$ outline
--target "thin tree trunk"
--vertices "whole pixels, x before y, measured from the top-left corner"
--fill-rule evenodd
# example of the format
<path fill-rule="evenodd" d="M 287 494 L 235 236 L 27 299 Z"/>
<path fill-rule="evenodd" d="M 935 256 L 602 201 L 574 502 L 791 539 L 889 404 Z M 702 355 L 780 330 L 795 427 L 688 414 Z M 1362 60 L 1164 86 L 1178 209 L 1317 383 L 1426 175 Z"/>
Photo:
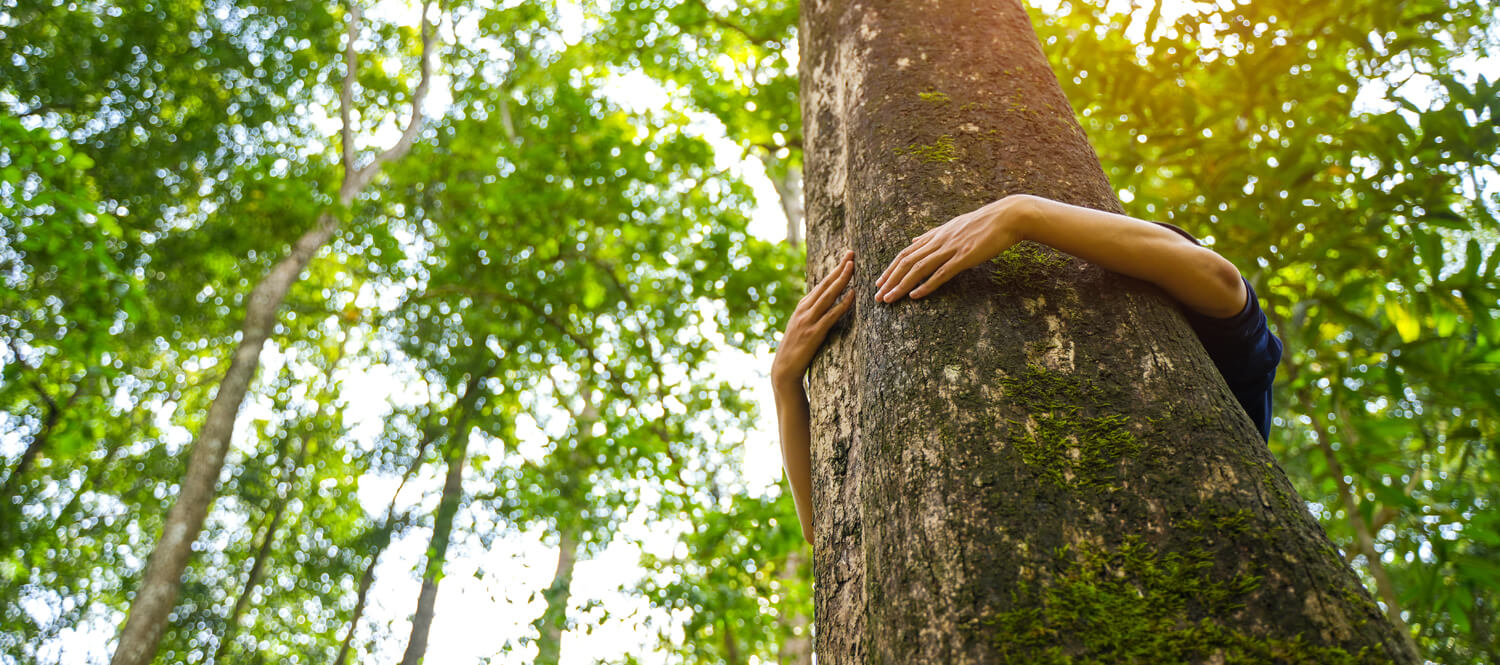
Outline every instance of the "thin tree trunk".
<path fill-rule="evenodd" d="M 241 331 L 241 338 L 204 421 L 195 438 L 185 475 L 147 564 L 111 661 L 112 665 L 146 665 L 153 660 L 171 610 L 175 606 L 183 574 L 215 493 L 240 406 L 258 367 L 260 352 L 274 327 L 279 306 L 314 254 L 327 244 L 339 226 L 339 218 L 327 210 L 320 214 L 315 224 L 295 242 L 289 255 L 277 263 L 251 290 Z M 346 207 L 369 184 L 384 163 L 398 159 L 410 151 L 423 121 L 421 107 L 430 84 L 432 29 L 427 16 L 428 2 L 423 2 L 421 80 L 414 92 L 410 122 L 395 146 L 378 154 L 364 167 L 356 167 L 351 125 L 352 87 L 357 74 L 354 47 L 360 17 L 357 0 L 353 0 L 346 37 L 344 84 L 341 91 L 342 138 L 345 175 L 339 194 L 340 207 Z"/>
<path fill-rule="evenodd" d="M 813 648 L 809 617 L 793 608 L 787 603 L 778 619 L 783 632 L 782 644 L 778 652 L 778 665 L 811 665 Z M 778 575 L 785 585 L 801 584 L 802 568 L 805 563 L 803 552 L 797 548 L 788 552 L 783 566 Z"/>
<path fill-rule="evenodd" d="M 770 155 L 762 153 L 758 156 L 764 167 L 765 171 L 775 190 L 787 221 L 787 242 L 795 247 L 803 242 L 803 223 L 804 215 L 803 204 L 802 175 L 801 170 Z"/>
<path fill-rule="evenodd" d="M 1326 423 L 1316 409 L 1309 409 L 1307 414 L 1312 421 L 1311 426 L 1316 441 L 1328 465 L 1330 475 L 1335 479 L 1340 500 L 1344 507 L 1354 533 L 1358 551 L 1365 556 L 1369 570 L 1376 583 L 1376 590 L 1386 605 L 1386 615 L 1394 626 L 1404 635 L 1409 635 L 1410 631 L 1402 617 L 1400 608 L 1393 585 L 1386 571 L 1382 560 L 1374 545 L 1373 533 L 1365 519 L 1353 490 L 1345 479 L 1345 471 L 1327 435 Z M 1304 392 L 1300 396 L 1301 404 L 1314 405 L 1319 403 Z"/>
<path fill-rule="evenodd" d="M 368 592 L 373 584 L 375 567 L 388 542 L 389 534 L 387 534 L 386 541 L 380 544 L 372 555 L 361 578 L 355 607 L 344 636 L 335 665 L 346 665 L 352 644 L 352 640 L 367 603 Z"/>
<path fill-rule="evenodd" d="M 1042 52 L 1024 7 L 1016 0 L 940 0 L 930 3 L 809 0 L 801 5 L 800 41 L 809 276 L 821 277 L 851 248 L 858 261 L 851 292 L 860 305 L 831 335 L 810 370 L 818 663 L 824 665 L 1018 662 L 1417 662 L 1416 654 L 1375 605 L 1304 505 L 1174 305 L 1158 289 L 1030 242 L 956 277 L 929 297 L 889 305 L 873 302 L 873 281 L 912 236 L 1009 193 L 1026 193 L 1118 213 L 1121 208 Z"/>
<path fill-rule="evenodd" d="M 41 427 L 33 437 L 0 489 L 0 500 L 9 504 L 13 495 L 19 491 L 22 477 L 44 450 L 63 413 L 74 405 L 83 393 L 90 374 L 85 373 L 74 387 L 72 394 L 63 405 L 59 405 L 46 391 L 40 383 L 34 384 L 36 390 L 48 407 Z"/>
<path fill-rule="evenodd" d="M 740 651 L 738 643 L 731 626 L 727 615 L 721 615 L 721 624 L 723 628 L 723 635 L 725 651 L 725 661 L 726 665 L 743 665 L 744 661 Z"/>
<path fill-rule="evenodd" d="M 224 630 L 218 641 L 215 651 L 210 659 L 211 663 L 220 663 L 225 652 L 236 636 L 239 618 L 257 587 L 272 549 L 276 532 L 284 515 L 288 499 L 284 496 L 278 503 L 261 535 L 259 546 L 246 581 L 226 621 Z"/>
<path fill-rule="evenodd" d="M 542 592 L 546 605 L 544 612 L 532 625 L 539 631 L 537 665 L 555 665 L 559 662 L 561 641 L 565 626 L 573 572 L 581 544 L 573 527 L 565 527 L 560 532 L 558 561 L 551 584 Z"/>
<path fill-rule="evenodd" d="M 460 411 L 448 444 L 446 477 L 427 552 L 427 558 L 408 645 L 401 660 L 402 665 L 419 665 L 424 657 L 435 609 L 437 594 L 455 517 L 463 498 L 462 479 L 470 430 L 468 420 L 477 403 L 484 376 L 476 372 L 468 382 L 459 407 Z"/>
<path fill-rule="evenodd" d="M 404 522 L 408 517 L 408 512 L 397 517 L 396 509 L 401 491 L 422 465 L 422 460 L 426 450 L 436 438 L 438 430 L 434 427 L 426 427 L 412 463 L 404 473 L 389 503 L 384 522 L 375 539 L 376 546 L 362 575 L 357 596 L 356 604 L 342 640 L 339 654 L 335 665 L 345 665 L 351 650 L 353 637 L 367 604 L 368 593 L 373 583 L 375 575 L 374 571 L 398 524 Z"/>

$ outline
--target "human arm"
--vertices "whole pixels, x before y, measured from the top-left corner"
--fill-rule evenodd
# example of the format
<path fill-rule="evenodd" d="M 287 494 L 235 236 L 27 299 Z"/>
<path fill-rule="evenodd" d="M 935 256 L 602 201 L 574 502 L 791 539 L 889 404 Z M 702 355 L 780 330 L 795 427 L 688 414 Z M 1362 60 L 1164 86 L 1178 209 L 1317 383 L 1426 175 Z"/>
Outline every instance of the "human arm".
<path fill-rule="evenodd" d="M 836 299 L 849 283 L 853 273 L 853 251 L 846 252 L 838 268 L 804 296 L 798 303 L 783 335 L 772 365 L 771 373 L 784 465 L 805 540 L 811 543 L 813 530 L 811 495 L 810 456 L 810 411 L 803 381 L 808 366 L 833 324 L 851 308 L 854 301 L 852 292 L 835 305 Z"/>
<path fill-rule="evenodd" d="M 1078 257 L 1109 270 L 1154 283 L 1184 305 L 1209 317 L 1231 317 L 1243 309 L 1247 296 L 1239 271 L 1226 259 L 1157 224 L 1123 215 L 1076 206 L 1029 195 L 1011 195 L 958 217 L 919 236 L 895 258 L 877 282 L 877 301 L 894 302 L 906 295 L 920 299 L 963 270 L 994 257 L 1021 240 L 1031 240 Z"/>

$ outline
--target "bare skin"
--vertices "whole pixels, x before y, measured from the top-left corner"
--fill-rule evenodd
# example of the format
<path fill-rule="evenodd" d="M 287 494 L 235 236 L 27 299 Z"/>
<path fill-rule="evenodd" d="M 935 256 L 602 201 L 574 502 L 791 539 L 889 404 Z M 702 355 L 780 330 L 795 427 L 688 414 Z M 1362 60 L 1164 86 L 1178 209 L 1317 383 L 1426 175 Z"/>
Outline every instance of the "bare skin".
<path fill-rule="evenodd" d="M 1196 245 L 1171 230 L 1140 219 L 1057 202 L 1029 195 L 1012 195 L 955 218 L 915 238 L 892 261 L 875 283 L 877 303 L 894 304 L 906 297 L 918 301 L 961 272 L 995 257 L 1021 240 L 1036 241 L 1113 271 L 1150 282 L 1189 308 L 1210 317 L 1229 318 L 1243 310 L 1248 295 L 1235 266 L 1212 250 Z M 839 265 L 798 303 L 776 353 L 771 372 L 784 462 L 805 540 L 813 542 L 810 464 L 810 417 L 803 376 L 830 329 L 853 305 L 854 294 L 838 299 L 853 277 L 853 251 L 848 251 Z"/>

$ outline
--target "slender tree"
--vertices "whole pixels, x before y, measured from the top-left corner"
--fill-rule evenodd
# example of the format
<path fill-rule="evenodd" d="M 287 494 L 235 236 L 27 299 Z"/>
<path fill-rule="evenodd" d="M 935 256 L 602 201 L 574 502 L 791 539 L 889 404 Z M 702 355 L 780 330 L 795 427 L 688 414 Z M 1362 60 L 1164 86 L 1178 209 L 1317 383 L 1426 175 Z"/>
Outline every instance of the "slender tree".
<path fill-rule="evenodd" d="M 435 612 L 437 595 L 452 538 L 454 520 L 464 500 L 463 472 L 468 460 L 468 450 L 470 435 L 474 427 L 475 412 L 483 406 L 485 380 L 493 373 L 493 367 L 485 366 L 472 372 L 467 379 L 452 421 L 453 425 L 448 435 L 443 454 L 446 465 L 445 479 L 427 552 L 419 594 L 408 642 L 401 661 L 402 665 L 416 665 L 423 661 Z"/>
<path fill-rule="evenodd" d="M 1416 662 L 1409 641 L 1394 629 L 1315 522 L 1171 302 L 1158 289 L 1031 243 L 1023 243 L 992 263 L 967 271 L 927 298 L 884 306 L 867 297 L 881 268 L 920 232 L 1010 193 L 1027 193 L 1118 213 L 1122 209 L 1051 70 L 1019 0 L 950 0 L 923 4 L 829 0 L 804 3 L 800 32 L 810 274 L 822 275 L 850 247 L 859 256 L 853 293 L 862 303 L 812 366 L 817 652 L 825 663 L 1082 662 Z"/>
<path fill-rule="evenodd" d="M 239 409 L 259 365 L 261 351 L 274 328 L 279 307 L 315 253 L 327 244 L 339 227 L 341 212 L 330 208 L 320 213 L 313 226 L 294 241 L 290 253 L 280 261 L 255 285 L 248 299 L 239 343 L 201 427 L 197 433 L 183 481 L 150 557 L 112 658 L 112 665 L 144 665 L 152 660 L 181 587 L 181 579 L 214 496 Z M 357 163 L 359 153 L 354 144 L 353 97 L 358 70 L 356 44 L 362 20 L 358 0 L 350 0 L 344 55 L 345 70 L 340 91 L 341 135 L 343 178 L 337 194 L 339 207 L 348 207 L 387 163 L 405 156 L 415 142 L 423 123 L 422 107 L 431 83 L 431 59 L 435 37 L 428 13 L 430 1 L 422 4 L 420 78 L 411 95 L 410 118 L 396 143 L 362 164 Z"/>

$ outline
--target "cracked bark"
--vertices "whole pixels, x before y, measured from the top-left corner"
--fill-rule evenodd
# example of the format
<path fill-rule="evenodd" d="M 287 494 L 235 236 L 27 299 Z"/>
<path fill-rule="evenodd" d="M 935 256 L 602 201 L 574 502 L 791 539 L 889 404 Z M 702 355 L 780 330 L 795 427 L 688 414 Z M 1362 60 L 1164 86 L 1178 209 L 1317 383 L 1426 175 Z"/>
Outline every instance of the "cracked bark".
<path fill-rule="evenodd" d="M 817 661 L 824 664 L 1025 662 L 1045 655 L 1001 632 L 995 618 L 1050 611 L 1043 601 L 1092 550 L 1116 553 L 1133 541 L 1164 557 L 1201 555 L 1213 566 L 1203 584 L 1257 574 L 1254 587 L 1235 591 L 1241 610 L 1210 614 L 1203 604 L 1183 610 L 1190 629 L 1204 622 L 1239 642 L 1178 661 L 1212 661 L 1230 648 L 1368 650 L 1367 659 L 1413 663 L 1417 656 L 1373 602 L 1299 498 L 1179 312 L 1159 289 L 1040 246 L 1019 278 L 997 278 L 994 263 L 968 270 L 925 299 L 888 305 L 873 302 L 873 280 L 911 237 L 1009 193 L 1025 193 L 1114 212 L 1122 210 L 1041 49 L 1023 6 L 1015 0 L 936 0 L 918 3 L 809 0 L 801 5 L 799 35 L 809 278 L 825 275 L 847 248 L 855 250 L 854 312 L 835 328 L 810 369 Z M 1117 430 L 1140 448 L 1107 458 L 1100 486 L 1072 485 L 1078 466 L 1050 481 L 1045 465 L 1069 461 L 1027 459 L 1020 448 L 1044 421 L 1060 414 L 1118 418 Z M 1097 387 L 1035 407 L 1021 379 L 1031 371 Z M 1049 645 L 1067 658 L 1125 659 L 1090 641 L 1099 631 L 1060 632 Z M 1076 456 L 1084 433 L 1074 431 L 1063 448 Z"/>

